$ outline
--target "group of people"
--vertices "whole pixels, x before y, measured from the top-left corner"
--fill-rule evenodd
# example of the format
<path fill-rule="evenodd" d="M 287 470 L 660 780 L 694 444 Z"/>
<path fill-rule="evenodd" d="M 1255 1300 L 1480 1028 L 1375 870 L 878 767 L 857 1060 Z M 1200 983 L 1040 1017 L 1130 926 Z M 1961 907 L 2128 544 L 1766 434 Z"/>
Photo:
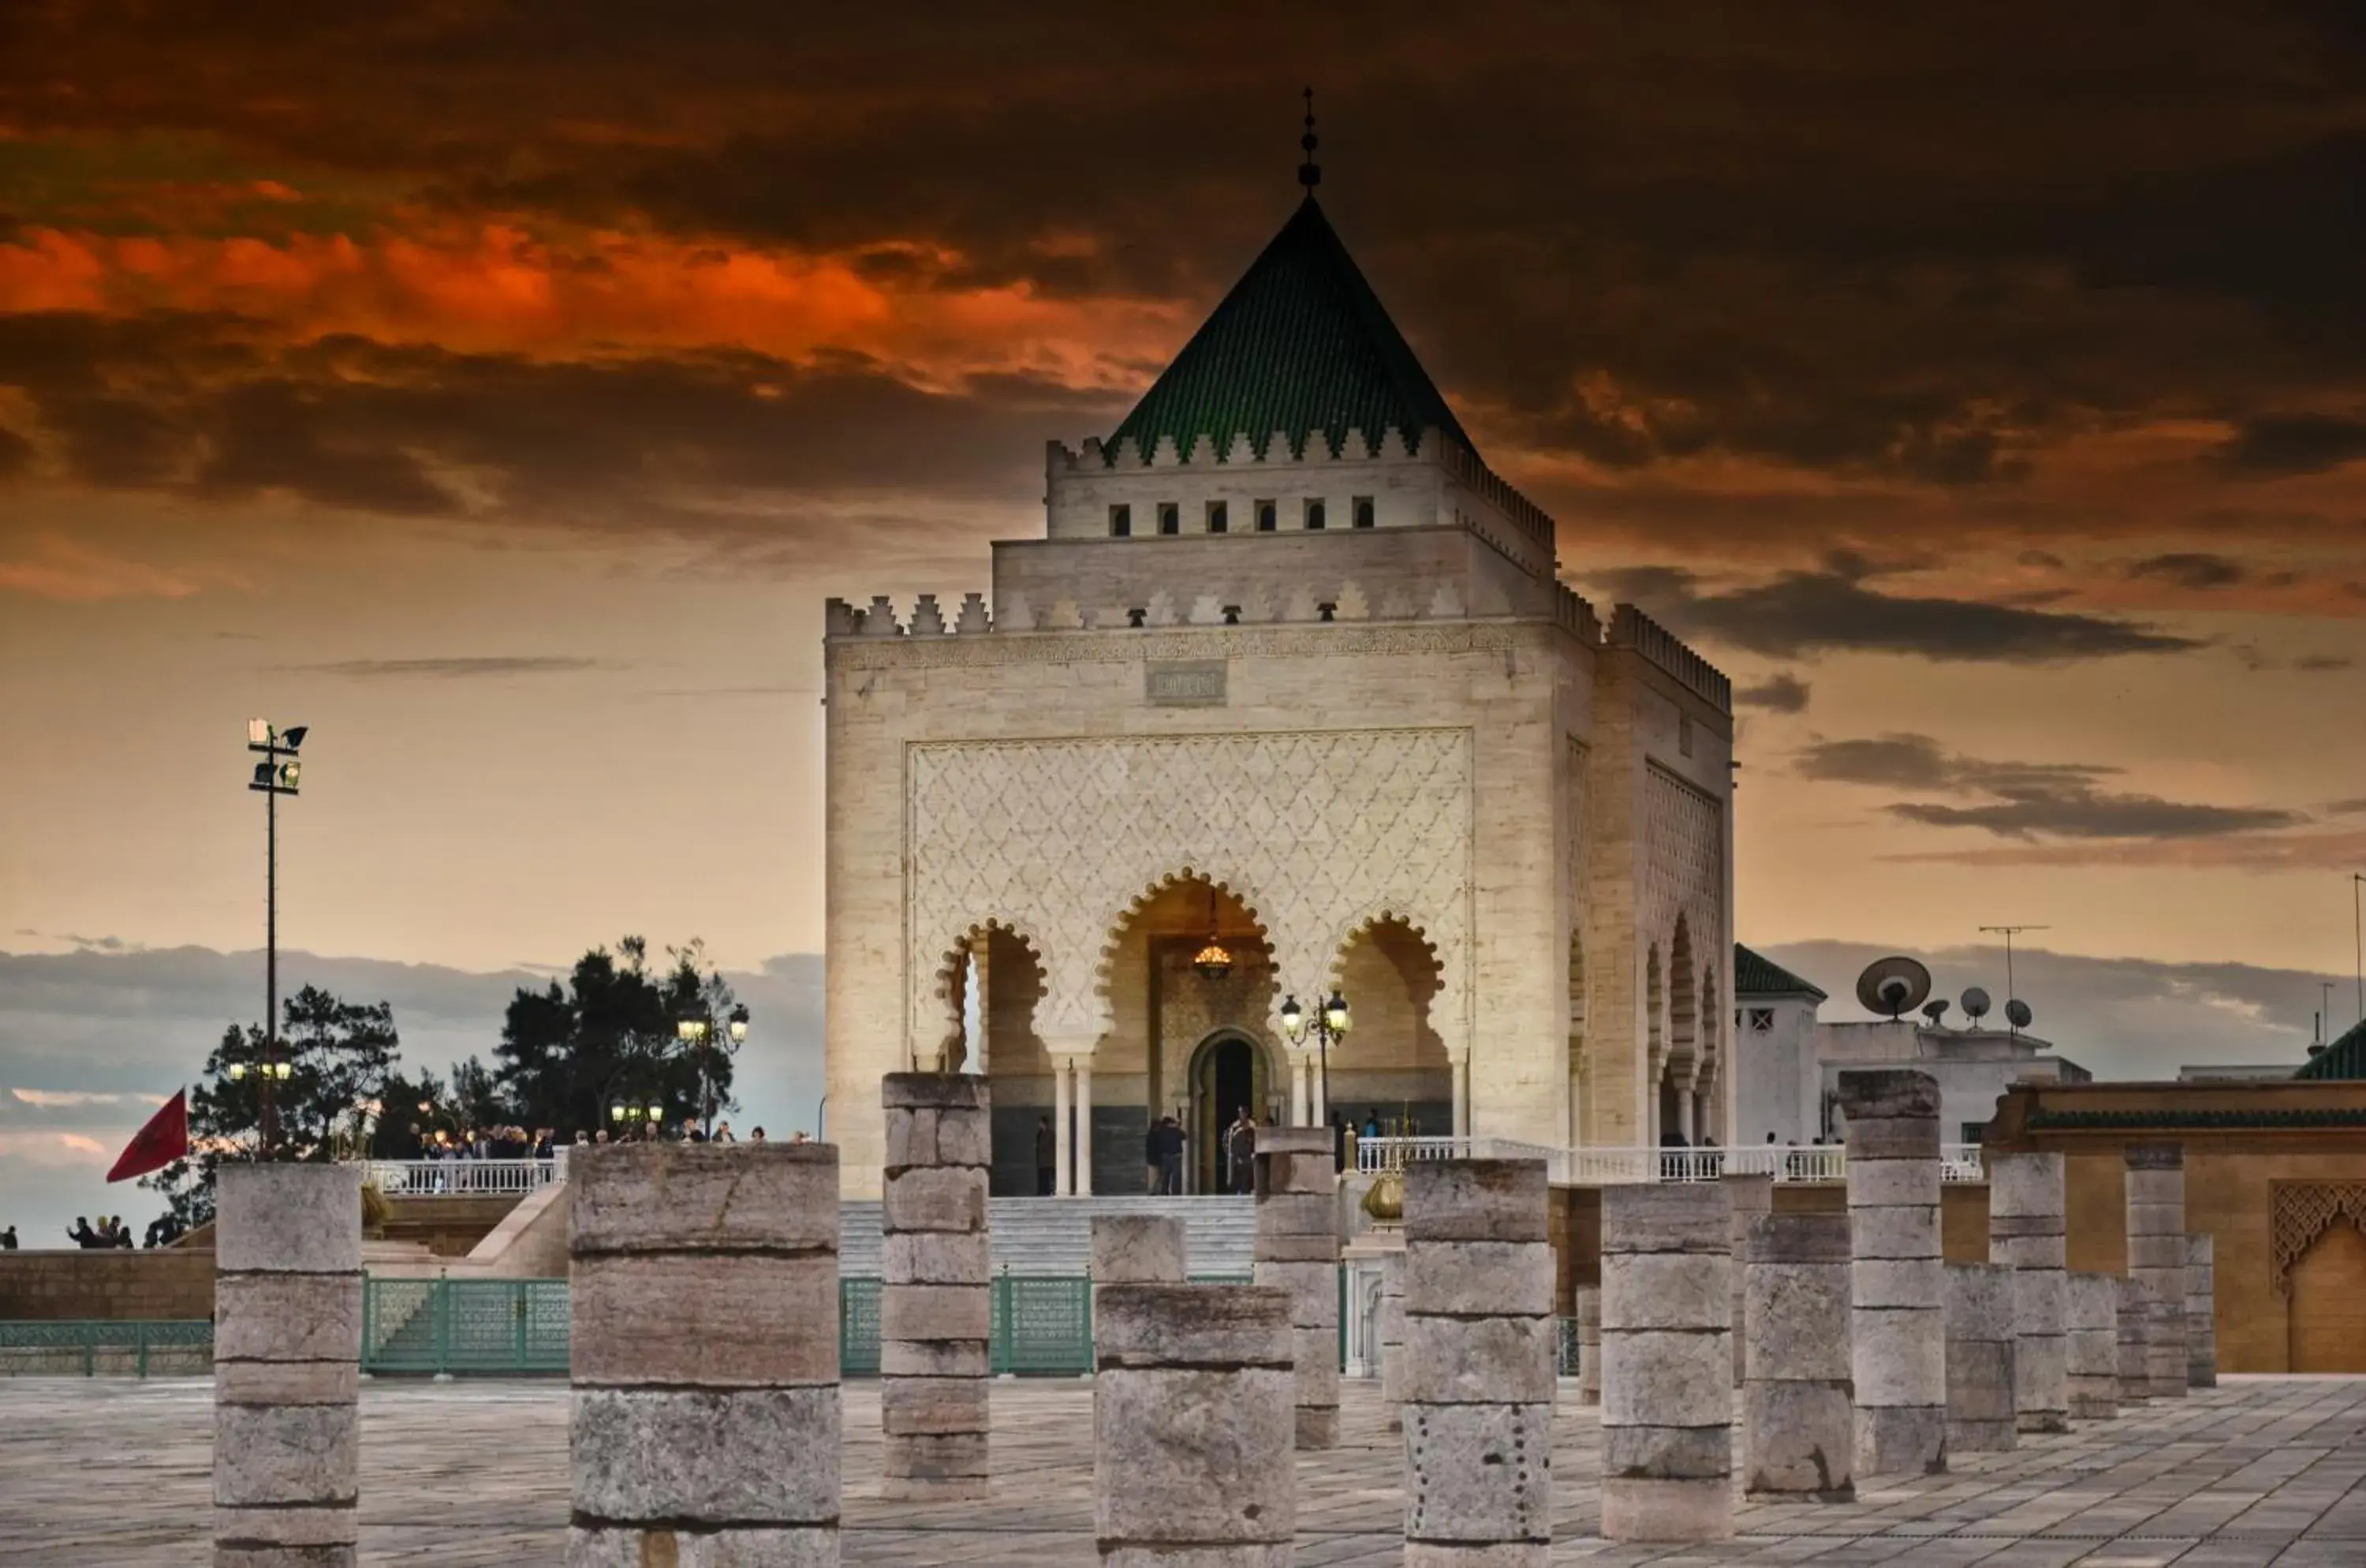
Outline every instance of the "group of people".
<path fill-rule="evenodd" d="M 485 1129 L 464 1129 L 455 1133 L 442 1129 L 425 1130 L 415 1121 L 409 1126 L 409 1141 L 412 1149 L 402 1157 L 428 1160 L 514 1160 L 555 1157 L 555 1130 L 544 1127 L 531 1134 L 518 1126 L 500 1126 Z"/>
<path fill-rule="evenodd" d="M 135 1246 L 131 1232 L 119 1216 L 100 1215 L 95 1227 L 86 1216 L 78 1216 L 67 1232 L 68 1238 L 83 1250 L 130 1249 Z M 185 1233 L 185 1227 L 169 1213 L 151 1222 L 145 1233 L 144 1247 L 151 1249 L 174 1243 Z M 0 1250 L 15 1250 L 18 1245 L 13 1224 L 0 1237 Z"/>
<path fill-rule="evenodd" d="M 739 1141 L 727 1121 L 718 1122 L 709 1134 L 695 1118 L 684 1118 L 678 1134 L 669 1134 L 661 1122 L 651 1122 L 640 1126 L 626 1126 L 612 1137 L 610 1131 L 603 1129 L 593 1137 L 579 1133 L 575 1139 L 577 1145 L 642 1142 L 663 1142 L 734 1144 Z M 769 1141 L 764 1126 L 755 1125 L 747 1141 L 759 1145 Z M 799 1145 L 810 1142 L 808 1135 L 800 1129 L 792 1134 L 789 1142 Z"/>
<path fill-rule="evenodd" d="M 1181 1195 L 1185 1190 L 1185 1159 L 1189 1136 L 1177 1115 L 1167 1114 L 1152 1121 L 1144 1134 L 1145 1190 L 1151 1195 Z M 1246 1195 L 1255 1190 L 1254 1164 L 1256 1122 L 1247 1107 L 1242 1107 L 1222 1134 L 1217 1151 L 1221 1161 L 1218 1191 Z M 1382 1136 L 1382 1126 L 1376 1110 L 1369 1112 L 1360 1129 L 1343 1112 L 1334 1112 L 1332 1126 L 1335 1167 L 1344 1172 L 1356 1162 L 1358 1140 Z M 1059 1139 L 1052 1116 L 1039 1117 L 1034 1149 L 1038 1196 L 1054 1195 Z"/>

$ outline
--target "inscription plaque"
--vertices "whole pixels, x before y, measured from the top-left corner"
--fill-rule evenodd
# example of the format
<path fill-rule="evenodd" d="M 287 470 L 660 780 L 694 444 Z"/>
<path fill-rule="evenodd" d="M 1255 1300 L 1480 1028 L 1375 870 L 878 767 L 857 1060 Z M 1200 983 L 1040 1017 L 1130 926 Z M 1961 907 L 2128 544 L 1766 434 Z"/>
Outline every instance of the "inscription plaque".
<path fill-rule="evenodd" d="M 1186 706 L 1218 706 L 1226 705 L 1227 663 L 1222 660 L 1146 663 L 1145 668 L 1145 699 L 1150 705 Z"/>

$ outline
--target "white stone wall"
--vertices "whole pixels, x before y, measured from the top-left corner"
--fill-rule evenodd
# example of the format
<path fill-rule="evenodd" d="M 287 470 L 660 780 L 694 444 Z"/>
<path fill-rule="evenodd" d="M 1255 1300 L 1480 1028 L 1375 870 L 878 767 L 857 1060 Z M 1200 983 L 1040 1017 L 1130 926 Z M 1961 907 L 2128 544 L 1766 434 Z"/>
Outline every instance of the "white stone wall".
<path fill-rule="evenodd" d="M 1817 1005 L 1806 997 L 1743 997 L 1736 1003 L 1732 1020 L 1736 1069 L 1736 1143 L 1740 1145 L 1763 1145 L 1770 1131 L 1780 1144 L 1809 1144 L 1821 1134 L 1821 1096 L 1828 1086 L 1816 1060 Z M 1762 1032 L 1752 1027 L 1747 1015 L 1761 1010 L 1773 1015 L 1771 1027 Z"/>

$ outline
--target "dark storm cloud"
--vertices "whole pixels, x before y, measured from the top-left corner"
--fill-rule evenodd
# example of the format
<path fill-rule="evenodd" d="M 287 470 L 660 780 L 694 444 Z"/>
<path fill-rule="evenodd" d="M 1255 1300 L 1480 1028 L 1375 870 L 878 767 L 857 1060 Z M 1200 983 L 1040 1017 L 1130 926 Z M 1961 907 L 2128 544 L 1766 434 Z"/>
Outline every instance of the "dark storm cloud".
<path fill-rule="evenodd" d="M 1810 686 L 1788 672 L 1778 672 L 1761 683 L 1741 689 L 1734 694 L 1737 703 L 1775 713 L 1795 714 L 1804 711 L 1809 704 Z"/>
<path fill-rule="evenodd" d="M 2244 422 L 2236 437 L 2220 449 L 2217 459 L 2226 468 L 2257 477 L 2274 477 L 2326 471 L 2366 455 L 2366 423 L 2336 416 L 2313 414 L 2262 415 Z"/>
<path fill-rule="evenodd" d="M 0 426 L 0 479 L 5 479 L 23 471 L 30 466 L 35 449 L 30 442 L 4 426 Z"/>
<path fill-rule="evenodd" d="M 2158 579 L 2183 588 L 2199 591 L 2236 586 L 2247 581 L 2252 574 L 2242 563 L 2223 555 L 2203 552 L 2177 552 L 2154 556 L 2132 563 L 2126 573 L 2132 579 Z"/>
<path fill-rule="evenodd" d="M 1899 801 L 1883 808 L 1892 817 L 1930 826 L 1972 828 L 2015 840 L 2189 840 L 2259 832 L 2302 826 L 2310 819 L 2303 813 L 2277 808 L 2176 802 L 2147 795 L 2111 792 L 2099 787 L 2102 781 L 2124 773 L 2120 768 L 2082 763 L 2032 763 L 1972 757 L 1951 751 L 1929 735 L 1893 733 L 1872 738 L 1815 741 L 1797 754 L 1794 771 L 1806 779 L 1971 798 L 1969 803 Z"/>
<path fill-rule="evenodd" d="M 1935 660 L 2048 664 L 2122 655 L 2183 652 L 2204 645 L 2136 622 L 1983 602 L 1884 592 L 1866 584 L 1872 573 L 1861 558 L 1836 553 L 1820 570 L 1786 572 L 1761 584 L 1705 593 L 1696 574 L 1684 569 L 1660 567 L 1626 570 L 1605 577 L 1620 597 L 1631 600 L 1680 635 L 1723 642 L 1769 658 L 1792 659 L 1831 651 L 1872 651 L 1911 654 Z"/>

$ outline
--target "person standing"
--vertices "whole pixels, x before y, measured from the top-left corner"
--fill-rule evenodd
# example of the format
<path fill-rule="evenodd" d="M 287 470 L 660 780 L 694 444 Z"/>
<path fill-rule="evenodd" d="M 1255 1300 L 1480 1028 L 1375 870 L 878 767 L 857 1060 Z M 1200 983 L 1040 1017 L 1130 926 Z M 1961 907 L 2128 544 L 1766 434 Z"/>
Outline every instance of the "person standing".
<path fill-rule="evenodd" d="M 1247 1107 L 1241 1107 L 1227 1134 L 1225 1150 L 1227 1161 L 1225 1190 L 1238 1194 L 1251 1193 L 1254 1188 L 1254 1149 L 1256 1124 Z"/>
<path fill-rule="evenodd" d="M 1164 1195 L 1180 1195 L 1183 1190 L 1183 1171 L 1186 1143 L 1186 1135 L 1177 1119 L 1171 1115 L 1162 1119 L 1159 1155 L 1160 1183 L 1156 1190 Z"/>
<path fill-rule="evenodd" d="M 1040 1116 L 1035 1134 L 1034 1156 L 1037 1178 L 1037 1195 L 1042 1196 L 1054 1195 L 1058 1142 L 1050 1116 Z"/>
<path fill-rule="evenodd" d="M 0 1250 L 12 1251 L 18 1249 L 19 1245 L 16 1228 L 12 1224 L 0 1232 Z"/>

